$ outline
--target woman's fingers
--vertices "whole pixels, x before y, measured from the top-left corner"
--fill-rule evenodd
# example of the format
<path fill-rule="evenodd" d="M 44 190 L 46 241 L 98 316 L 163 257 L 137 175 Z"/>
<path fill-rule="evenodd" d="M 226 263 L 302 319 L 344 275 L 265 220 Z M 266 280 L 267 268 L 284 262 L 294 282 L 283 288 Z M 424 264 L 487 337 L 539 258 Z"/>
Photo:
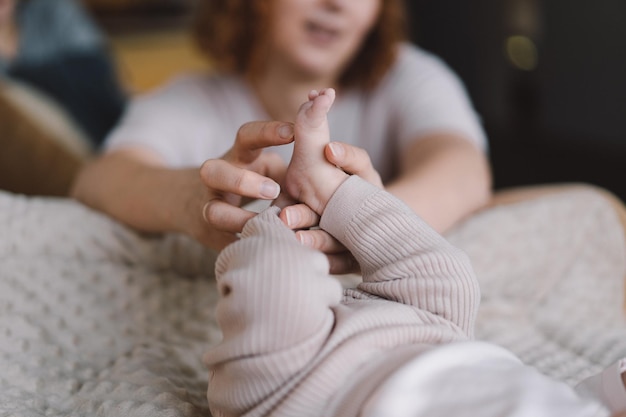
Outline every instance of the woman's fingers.
<path fill-rule="evenodd" d="M 224 201 L 221 198 L 217 197 L 206 202 L 202 207 L 198 207 L 199 212 L 200 222 L 195 224 L 190 233 L 194 238 L 206 246 L 216 250 L 220 250 L 238 239 L 237 234 L 241 231 L 248 220 L 256 215 L 256 213 L 242 209 Z"/>
<path fill-rule="evenodd" d="M 319 221 L 319 215 L 316 213 L 306 205 L 301 203 L 297 204 L 291 203 L 293 204 L 283 208 L 279 216 L 283 222 L 286 225 L 293 230 L 313 227 L 318 225 Z"/>
<path fill-rule="evenodd" d="M 383 185 L 379 174 L 372 165 L 371 160 L 368 154 L 364 149 L 343 143 L 339 142 L 330 142 L 325 149 L 325 155 L 328 161 L 350 174 L 357 175 L 382 189 Z"/>
<path fill-rule="evenodd" d="M 251 122 L 243 125 L 239 130 L 233 147 L 220 159 L 211 159 L 204 162 L 200 168 L 200 178 L 206 190 L 206 201 L 200 210 L 202 219 L 195 218 L 194 222 L 204 222 L 204 226 L 198 227 L 198 223 L 189 229 L 196 239 L 211 247 L 220 249 L 237 239 L 236 233 L 241 232 L 246 222 L 257 214 L 240 208 L 242 202 L 246 199 L 262 199 L 271 200 L 279 197 L 281 183 L 285 175 L 286 165 L 278 155 L 262 150 L 267 147 L 286 144 L 293 141 L 293 124 L 280 122 Z"/>
<path fill-rule="evenodd" d="M 225 158 L 236 164 L 249 164 L 254 162 L 264 148 L 287 144 L 293 141 L 294 130 L 292 123 L 272 121 L 269 122 L 257 121 L 246 123 L 241 126 L 237 133 L 235 143 Z"/>
<path fill-rule="evenodd" d="M 323 252 L 327 255 L 330 265 L 330 273 L 335 274 L 342 274 L 358 272 L 359 270 L 358 264 L 348 250 L 337 240 L 325 231 L 318 229 L 310 229 L 296 231 L 296 236 L 301 243 L 305 245 Z M 303 229 L 319 225 L 319 217 L 314 211 L 304 204 L 295 204 L 283 208 L 279 216 L 284 223 L 292 229 Z"/>
<path fill-rule="evenodd" d="M 313 230 L 301 230 L 296 232 L 296 235 L 299 241 L 303 244 L 321 251 L 327 254 L 340 253 L 346 251 L 345 247 L 328 233 L 320 229 L 315 229 Z"/>
<path fill-rule="evenodd" d="M 220 159 L 212 159 L 204 162 L 200 170 L 201 177 L 205 185 L 209 188 L 216 191 L 224 193 L 231 193 L 240 196 L 262 199 L 275 199 L 280 193 L 280 185 L 274 181 L 255 172 L 235 166 L 224 160 Z"/>
<path fill-rule="evenodd" d="M 255 172 L 270 178 L 281 185 L 284 182 L 287 166 L 279 154 L 272 152 L 263 152 L 254 163 L 250 164 L 249 168 Z"/>
<path fill-rule="evenodd" d="M 303 244 L 321 251 L 325 253 L 328 259 L 330 268 L 329 272 L 332 274 L 340 274 L 357 273 L 361 271 L 357 262 L 350 252 L 338 241 L 325 231 L 317 229 L 318 230 L 303 230 L 296 232 L 297 239 Z"/>
<path fill-rule="evenodd" d="M 236 233 L 241 232 L 245 224 L 250 218 L 254 217 L 257 213 L 246 210 L 232 205 L 218 198 L 215 198 L 205 203 L 202 209 L 202 216 L 206 222 L 212 229 L 223 232 Z"/>

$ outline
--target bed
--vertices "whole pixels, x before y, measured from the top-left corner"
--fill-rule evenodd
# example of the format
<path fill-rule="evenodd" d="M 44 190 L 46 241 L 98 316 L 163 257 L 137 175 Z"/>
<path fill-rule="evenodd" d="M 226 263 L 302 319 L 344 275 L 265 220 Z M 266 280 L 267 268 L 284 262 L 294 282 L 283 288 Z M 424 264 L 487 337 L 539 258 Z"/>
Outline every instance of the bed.
<path fill-rule="evenodd" d="M 208 375 L 201 362 L 202 353 L 221 338 L 212 313 L 216 298 L 212 267 L 216 254 L 181 235 L 141 235 L 71 200 L 60 198 L 28 197 L 0 191 L 0 416 L 210 416 L 205 396 Z M 626 354 L 626 336 L 623 311 L 626 265 L 623 229 L 609 203 L 587 188 L 492 207 L 461 223 L 446 236 L 470 255 L 482 287 L 482 303 L 477 324 L 477 337 L 503 345 L 543 372 L 572 384 Z M 340 277 L 346 287 L 355 284 L 357 276 Z"/>

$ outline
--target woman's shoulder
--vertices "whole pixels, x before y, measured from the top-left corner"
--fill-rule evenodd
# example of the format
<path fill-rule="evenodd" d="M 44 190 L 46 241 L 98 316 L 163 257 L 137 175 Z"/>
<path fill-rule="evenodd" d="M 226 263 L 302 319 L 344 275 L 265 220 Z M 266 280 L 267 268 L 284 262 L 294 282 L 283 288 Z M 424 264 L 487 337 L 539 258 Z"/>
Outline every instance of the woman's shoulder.
<path fill-rule="evenodd" d="M 244 87 L 242 82 L 237 77 L 224 75 L 208 71 L 180 74 L 175 76 L 165 83 L 138 96 L 143 101 L 148 101 L 157 100 L 182 102 L 189 101 L 200 101 L 206 104 L 212 101 L 218 102 L 227 98 L 231 99 L 239 94 Z"/>
<path fill-rule="evenodd" d="M 399 45 L 398 56 L 394 65 L 391 69 L 389 75 L 392 77 L 407 77 L 411 78 L 422 77 L 431 77 L 442 76 L 446 77 L 454 74 L 452 70 L 442 58 L 414 44 L 406 42 Z"/>
<path fill-rule="evenodd" d="M 126 112 L 123 124 L 129 125 L 142 123 L 146 120 L 150 120 L 152 125 L 171 124 L 175 118 L 177 127 L 183 126 L 188 133 L 191 129 L 194 136 L 200 125 L 204 129 L 210 128 L 214 130 L 231 129 L 234 124 L 237 128 L 246 121 L 258 118 L 252 111 L 254 103 L 244 82 L 239 78 L 207 72 L 195 72 L 178 75 L 154 89 L 134 96 Z"/>
<path fill-rule="evenodd" d="M 396 61 L 378 88 L 378 93 L 386 97 L 396 97 L 404 98 L 411 96 L 416 98 L 448 92 L 455 96 L 465 94 L 465 88 L 461 80 L 454 70 L 440 57 L 416 45 L 409 43 L 400 44 Z"/>

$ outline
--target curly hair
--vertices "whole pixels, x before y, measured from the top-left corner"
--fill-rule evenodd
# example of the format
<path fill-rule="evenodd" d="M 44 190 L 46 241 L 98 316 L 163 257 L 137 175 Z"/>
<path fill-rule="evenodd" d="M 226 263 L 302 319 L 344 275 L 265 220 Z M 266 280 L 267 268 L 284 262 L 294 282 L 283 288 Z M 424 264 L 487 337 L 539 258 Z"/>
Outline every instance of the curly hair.
<path fill-rule="evenodd" d="M 266 35 L 270 24 L 268 0 L 198 0 L 192 29 L 194 39 L 200 50 L 218 70 L 253 77 L 260 72 L 268 41 Z M 404 0 L 382 0 L 382 5 L 377 21 L 354 58 L 347 66 L 338 80 L 340 88 L 357 87 L 367 89 L 374 88 L 384 76 L 395 61 L 398 43 L 407 39 Z"/>

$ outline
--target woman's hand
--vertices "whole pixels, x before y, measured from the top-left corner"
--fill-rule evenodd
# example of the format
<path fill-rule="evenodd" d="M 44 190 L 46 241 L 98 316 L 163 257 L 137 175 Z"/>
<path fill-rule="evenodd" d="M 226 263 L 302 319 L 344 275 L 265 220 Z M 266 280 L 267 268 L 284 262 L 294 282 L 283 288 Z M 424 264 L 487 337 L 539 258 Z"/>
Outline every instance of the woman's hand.
<path fill-rule="evenodd" d="M 281 211 L 280 216 L 284 223 L 293 230 L 297 230 L 296 235 L 301 243 L 327 253 L 330 265 L 330 272 L 334 274 L 341 274 L 359 272 L 359 266 L 348 250 L 329 234 L 322 230 L 309 228 L 316 226 L 319 222 L 319 217 L 314 211 L 304 204 L 294 204 L 286 207 Z M 330 142 L 324 150 L 326 158 L 329 162 L 344 170 L 348 174 L 357 175 L 378 187 L 384 188 L 379 174 L 373 167 L 366 151 L 360 148 L 339 142 Z"/>
<path fill-rule="evenodd" d="M 251 122 L 243 125 L 239 130 L 233 147 L 220 159 L 211 159 L 204 162 L 200 169 L 200 177 L 206 191 L 198 213 L 202 221 L 202 225 L 187 227 L 198 228 L 190 231 L 195 238 L 207 246 L 217 249 L 221 249 L 236 239 L 236 233 L 241 232 L 246 221 L 256 214 L 240 207 L 249 199 L 273 200 L 280 194 L 280 186 L 287 166 L 278 155 L 273 153 L 262 153 L 263 149 L 267 147 L 287 144 L 293 141 L 293 124 L 279 122 Z"/>
<path fill-rule="evenodd" d="M 262 199 L 273 199 L 279 194 L 279 184 L 286 170 L 285 164 L 277 155 L 261 152 L 266 147 L 286 144 L 293 141 L 293 124 L 278 122 L 250 122 L 240 128 L 233 146 L 222 158 L 207 161 L 199 168 L 173 169 L 167 166 L 165 159 L 157 153 L 142 146 L 122 148 L 105 153 L 87 164 L 79 174 L 72 188 L 72 196 L 83 203 L 108 215 L 139 231 L 153 233 L 176 232 L 188 234 L 209 248 L 220 250 L 236 239 L 236 233 L 241 231 L 246 220 L 255 214 L 240 208 L 243 198 Z"/>

